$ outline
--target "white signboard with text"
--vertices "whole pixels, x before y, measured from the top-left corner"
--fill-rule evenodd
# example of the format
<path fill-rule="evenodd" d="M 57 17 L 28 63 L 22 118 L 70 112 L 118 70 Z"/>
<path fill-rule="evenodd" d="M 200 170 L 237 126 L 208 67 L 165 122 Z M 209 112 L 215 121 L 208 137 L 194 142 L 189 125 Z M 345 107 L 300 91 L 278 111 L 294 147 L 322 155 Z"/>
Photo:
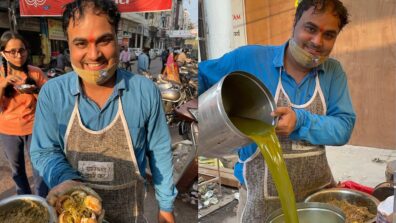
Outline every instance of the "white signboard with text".
<path fill-rule="evenodd" d="M 243 46 L 247 44 L 246 25 L 245 13 L 244 0 L 232 0 L 232 20 L 233 30 L 231 43 L 231 47 L 234 49 L 238 47 Z"/>

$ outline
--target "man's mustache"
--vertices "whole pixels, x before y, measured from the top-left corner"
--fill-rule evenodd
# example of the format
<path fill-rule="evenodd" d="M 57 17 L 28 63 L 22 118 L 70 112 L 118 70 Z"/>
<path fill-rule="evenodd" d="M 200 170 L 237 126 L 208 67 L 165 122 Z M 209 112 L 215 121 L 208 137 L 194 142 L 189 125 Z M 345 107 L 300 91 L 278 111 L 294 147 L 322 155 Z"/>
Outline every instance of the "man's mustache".
<path fill-rule="evenodd" d="M 321 46 L 319 46 L 311 42 L 307 42 L 305 45 L 309 48 L 319 52 L 321 53 L 323 51 L 323 47 Z"/>

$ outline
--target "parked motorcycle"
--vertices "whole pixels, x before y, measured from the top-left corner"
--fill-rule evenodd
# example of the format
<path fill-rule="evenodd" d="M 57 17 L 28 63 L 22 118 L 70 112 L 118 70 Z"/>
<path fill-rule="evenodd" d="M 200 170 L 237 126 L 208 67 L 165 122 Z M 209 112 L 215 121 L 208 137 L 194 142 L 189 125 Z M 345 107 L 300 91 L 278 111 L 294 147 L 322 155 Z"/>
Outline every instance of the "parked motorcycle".
<path fill-rule="evenodd" d="M 61 69 L 57 68 L 50 68 L 48 69 L 43 69 L 43 71 L 49 79 L 57 77 L 62 75 L 66 72 Z"/>
<path fill-rule="evenodd" d="M 165 79 L 162 74 L 158 74 L 156 79 L 152 74 L 148 72 L 143 72 L 142 75 L 151 80 L 157 85 L 160 90 L 166 116 L 167 124 L 177 123 L 175 109 L 188 101 L 192 99 L 197 98 L 198 90 L 198 81 L 197 77 L 193 77 L 190 71 L 188 70 L 187 66 L 186 68 L 180 69 L 180 77 L 181 83 Z"/>
<path fill-rule="evenodd" d="M 179 68 L 179 75 L 182 83 L 186 88 L 190 96 L 190 98 L 197 98 L 198 96 L 198 69 L 196 63 L 189 63 Z"/>
<path fill-rule="evenodd" d="M 149 73 L 144 71 L 143 75 L 148 78 L 152 80 L 157 86 L 160 90 L 163 103 L 166 117 L 167 121 L 167 124 L 171 124 L 174 118 L 173 110 L 180 104 L 183 102 L 184 98 L 184 94 L 181 90 L 181 85 L 175 82 L 164 79 L 163 79 L 161 74 L 159 74 L 157 79 L 156 79 Z"/>
<path fill-rule="evenodd" d="M 176 118 L 178 122 L 179 133 L 185 140 L 175 144 L 174 157 L 179 153 L 181 153 L 177 151 L 178 146 L 183 146 L 184 150 L 188 151 L 188 155 L 184 155 L 185 158 L 180 158 L 174 159 L 175 173 L 177 187 L 179 191 L 186 192 L 197 179 L 198 177 L 197 141 L 198 137 L 198 124 L 197 120 L 198 106 L 198 100 L 195 98 L 177 107 L 174 112 Z M 180 167 L 181 166 L 177 161 L 180 160 L 184 161 L 183 164 L 183 168 Z M 182 171 L 177 171 L 179 167 Z"/>
<path fill-rule="evenodd" d="M 181 86 L 170 82 L 166 83 L 157 84 L 157 85 L 161 92 L 161 95 L 164 106 L 165 113 L 168 125 L 169 124 L 171 124 L 174 120 L 174 112 L 175 108 L 183 103 L 185 99 L 185 92 L 181 91 Z"/>
<path fill-rule="evenodd" d="M 177 142 L 172 146 L 173 150 L 173 159 L 175 171 L 174 176 L 175 183 L 179 191 L 186 192 L 193 182 L 197 180 L 198 174 L 197 146 L 198 128 L 197 116 L 198 108 L 197 91 L 198 89 L 197 78 L 193 79 L 194 78 L 188 70 L 186 73 L 181 72 L 180 77 L 181 83 L 178 83 L 164 79 L 162 75 L 158 75 L 156 80 L 150 75 L 144 75 L 156 83 L 161 92 L 162 99 L 164 104 L 164 109 L 166 114 L 167 124 L 172 125 L 177 124 L 178 130 L 184 141 Z"/>
<path fill-rule="evenodd" d="M 198 123 L 197 119 L 198 111 L 198 102 L 197 98 L 194 98 L 179 106 L 177 106 L 174 112 L 177 120 L 178 121 L 179 133 L 183 138 L 184 139 L 192 140 L 194 142 L 197 136 L 198 130 Z"/>

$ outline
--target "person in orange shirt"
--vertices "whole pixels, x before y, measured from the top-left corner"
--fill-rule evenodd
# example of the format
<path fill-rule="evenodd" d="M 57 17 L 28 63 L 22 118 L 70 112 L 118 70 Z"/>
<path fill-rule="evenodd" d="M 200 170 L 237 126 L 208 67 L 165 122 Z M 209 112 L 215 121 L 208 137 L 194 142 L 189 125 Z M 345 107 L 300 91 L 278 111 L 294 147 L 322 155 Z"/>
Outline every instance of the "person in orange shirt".
<path fill-rule="evenodd" d="M 31 139 L 38 92 L 41 87 L 47 80 L 40 68 L 30 66 L 27 61 L 28 55 L 27 43 L 21 35 L 6 30 L 0 38 L 0 52 L 4 62 L 0 68 L 0 146 L 4 151 L 12 171 L 12 177 L 16 185 L 16 190 L 17 194 L 31 194 L 32 192 L 28 180 L 25 166 L 24 149 L 29 150 Z M 37 171 L 33 170 L 34 186 L 35 194 L 44 197 L 48 194 L 48 188 L 40 176 Z"/>

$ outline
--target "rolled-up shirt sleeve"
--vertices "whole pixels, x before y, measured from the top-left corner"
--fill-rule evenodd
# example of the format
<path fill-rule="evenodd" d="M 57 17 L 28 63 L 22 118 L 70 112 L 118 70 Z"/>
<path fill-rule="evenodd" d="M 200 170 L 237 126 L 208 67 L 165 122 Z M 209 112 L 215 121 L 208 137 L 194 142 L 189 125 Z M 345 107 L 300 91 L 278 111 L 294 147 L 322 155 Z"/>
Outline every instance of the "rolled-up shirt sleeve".
<path fill-rule="evenodd" d="M 313 114 L 302 109 L 294 109 L 296 113 L 297 119 L 295 130 L 291 133 L 290 138 L 293 140 L 304 140 L 317 145 L 344 145 L 349 141 L 355 123 L 356 117 L 353 107 L 345 73 L 339 63 L 337 62 L 331 71 L 330 71 L 324 75 L 331 75 L 331 80 L 330 87 L 326 95 L 327 110 L 326 115 L 321 115 Z"/>
<path fill-rule="evenodd" d="M 159 90 L 157 88 L 153 88 L 151 100 L 150 104 L 151 110 L 150 116 L 147 127 L 148 154 L 149 163 L 152 174 L 156 197 L 159 203 L 159 206 L 161 210 L 169 212 L 173 210 L 173 204 L 177 194 L 177 190 L 173 181 L 173 158 L 171 146 L 171 140 L 169 130 L 166 121 Z"/>
<path fill-rule="evenodd" d="M 30 151 L 31 161 L 33 166 L 43 178 L 47 185 L 52 188 L 66 180 L 73 179 L 81 179 L 78 173 L 71 167 L 66 158 L 63 149 L 59 143 L 62 137 L 60 137 L 57 116 L 60 114 L 55 114 L 54 108 L 59 105 L 54 103 L 54 99 L 51 96 L 50 90 L 47 85 L 44 85 L 41 90 L 39 96 L 36 109 L 32 140 Z"/>

